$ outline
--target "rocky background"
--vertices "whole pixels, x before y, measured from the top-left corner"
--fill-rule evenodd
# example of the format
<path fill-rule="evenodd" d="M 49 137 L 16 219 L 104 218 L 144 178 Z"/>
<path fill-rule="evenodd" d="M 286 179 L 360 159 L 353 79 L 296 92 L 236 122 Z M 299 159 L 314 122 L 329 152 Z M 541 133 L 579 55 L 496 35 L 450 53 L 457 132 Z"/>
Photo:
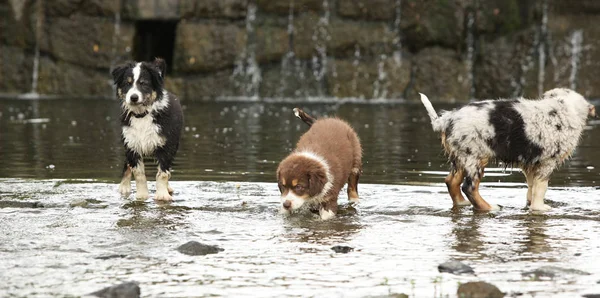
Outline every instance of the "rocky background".
<path fill-rule="evenodd" d="M 523 95 L 534 97 L 544 90 L 558 86 L 571 87 L 591 98 L 600 97 L 600 85 L 594 83 L 600 75 L 599 27 L 600 1 L 590 0 L 221 0 L 0 0 L 0 93 L 5 95 L 30 93 L 78 97 L 113 97 L 110 70 L 115 65 L 131 59 L 147 59 L 156 55 L 164 56 L 170 63 L 167 86 L 185 100 L 200 100 L 241 96 L 246 98 L 289 97 L 299 98 L 316 97 L 417 100 L 416 91 L 427 93 L 433 100 L 464 101 L 474 98 L 493 98 Z"/>

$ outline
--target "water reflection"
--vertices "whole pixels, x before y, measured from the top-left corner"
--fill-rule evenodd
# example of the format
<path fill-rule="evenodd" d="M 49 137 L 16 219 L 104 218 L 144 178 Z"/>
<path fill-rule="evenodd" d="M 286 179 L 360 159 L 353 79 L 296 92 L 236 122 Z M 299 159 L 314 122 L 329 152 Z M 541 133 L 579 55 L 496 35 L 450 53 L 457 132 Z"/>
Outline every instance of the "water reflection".
<path fill-rule="evenodd" d="M 422 106 L 416 103 L 375 105 L 330 103 L 325 104 L 307 103 L 289 103 L 185 102 L 185 129 L 174 168 L 173 180 L 246 181 L 273 181 L 274 172 L 279 161 L 292 150 L 300 135 L 308 128 L 292 115 L 291 109 L 298 105 L 316 116 L 337 115 L 349 121 L 358 132 L 364 147 L 364 173 L 360 182 L 396 184 L 420 182 L 441 182 L 448 167 L 436 134 L 432 132 L 428 119 Z M 0 107 L 0 161 L 9 170 L 1 172 L 0 177 L 67 178 L 90 178 L 118 180 L 123 157 L 123 151 L 118 120 L 119 108 L 114 100 L 34 100 L 30 101 L 2 100 Z M 596 185 L 599 173 L 595 164 L 600 151 L 593 139 L 600 136 L 600 131 L 593 124 L 585 133 L 573 160 L 553 175 L 551 185 Z M 499 177 L 486 177 L 483 181 L 523 181 L 523 177 L 517 173 Z M 440 109 L 452 107 L 440 105 Z"/>

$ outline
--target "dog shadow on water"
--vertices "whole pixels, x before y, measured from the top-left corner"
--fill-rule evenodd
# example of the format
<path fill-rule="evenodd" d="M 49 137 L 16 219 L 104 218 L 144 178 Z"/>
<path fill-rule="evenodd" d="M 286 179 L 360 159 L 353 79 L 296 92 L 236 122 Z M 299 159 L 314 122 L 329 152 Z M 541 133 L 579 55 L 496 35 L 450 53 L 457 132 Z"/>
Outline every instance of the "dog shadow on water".
<path fill-rule="evenodd" d="M 509 256 L 514 261 L 515 256 L 526 259 L 521 261 L 556 261 L 546 256 L 554 249 L 549 243 L 550 237 L 547 232 L 547 216 L 537 216 L 529 214 L 521 214 L 509 215 L 498 220 L 489 214 L 482 213 L 467 215 L 471 208 L 461 208 L 461 210 L 453 209 L 450 216 L 452 227 L 450 234 L 455 240 L 451 247 L 459 253 L 470 256 L 470 261 L 474 255 L 478 259 L 488 259 L 492 256 L 501 259 L 505 256 Z M 510 238 L 502 239 L 502 235 L 492 235 L 489 231 L 512 229 L 520 236 L 516 238 Z M 490 237 L 496 238 L 491 242 L 485 239 Z M 494 229 L 490 229 L 490 225 L 498 224 Z M 493 250 L 493 254 L 488 253 Z"/>
<path fill-rule="evenodd" d="M 338 205 L 338 213 L 335 218 L 327 220 L 321 220 L 318 215 L 313 213 L 309 210 L 305 209 L 283 218 L 285 230 L 281 237 L 292 242 L 313 243 L 328 245 L 334 245 L 346 241 L 353 235 L 357 234 L 362 229 L 357 210 L 352 203 L 347 203 Z"/>
<path fill-rule="evenodd" d="M 121 209 L 126 211 L 116 223 L 117 227 L 124 228 L 124 227 L 138 229 L 152 229 L 156 228 L 167 229 L 184 226 L 185 224 L 182 213 L 188 209 L 179 208 L 182 206 L 175 206 L 168 204 L 153 207 L 154 202 L 146 201 L 132 200 L 124 203 L 121 207 Z"/>

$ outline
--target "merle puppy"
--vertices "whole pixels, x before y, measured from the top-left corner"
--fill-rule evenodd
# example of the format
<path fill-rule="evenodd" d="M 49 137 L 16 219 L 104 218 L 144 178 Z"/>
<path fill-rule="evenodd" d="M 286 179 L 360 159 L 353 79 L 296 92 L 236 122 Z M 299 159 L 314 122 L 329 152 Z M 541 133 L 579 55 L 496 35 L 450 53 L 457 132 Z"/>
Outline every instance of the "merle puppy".
<path fill-rule="evenodd" d="M 122 129 L 122 138 L 126 152 L 126 158 L 119 190 L 122 195 L 128 196 L 131 191 L 131 176 L 133 172 L 136 183 L 136 199 L 147 199 L 149 195 L 145 173 L 143 158 L 154 156 L 158 162 L 158 172 L 156 176 L 156 201 L 171 201 L 173 192 L 168 183 L 171 167 L 178 148 L 183 122 L 183 115 L 180 103 L 177 97 L 164 89 L 164 79 L 166 68 L 164 60 L 158 58 L 151 62 L 131 62 L 116 67 L 112 72 L 114 83 L 117 87 L 117 97 L 121 101 L 122 111 L 121 121 Z"/>
<path fill-rule="evenodd" d="M 549 179 L 553 171 L 571 156 L 578 143 L 588 116 L 595 116 L 595 108 L 583 96 L 572 90 L 558 88 L 546 92 L 539 100 L 518 99 L 510 100 L 488 100 L 471 103 L 457 110 L 442 112 L 439 117 L 425 94 L 421 94 L 421 99 L 429 115 L 434 131 L 441 132 L 442 144 L 451 164 L 451 170 L 445 181 L 454 205 L 459 206 L 472 204 L 476 210 L 495 210 L 497 206 L 488 204 L 479 194 L 479 183 L 484 174 L 484 169 L 489 162 L 501 161 L 508 165 L 520 166 L 528 183 L 527 204 L 533 211 L 547 211 L 551 207 L 543 203 Z M 468 201 L 461 195 L 461 190 L 466 194 Z"/>

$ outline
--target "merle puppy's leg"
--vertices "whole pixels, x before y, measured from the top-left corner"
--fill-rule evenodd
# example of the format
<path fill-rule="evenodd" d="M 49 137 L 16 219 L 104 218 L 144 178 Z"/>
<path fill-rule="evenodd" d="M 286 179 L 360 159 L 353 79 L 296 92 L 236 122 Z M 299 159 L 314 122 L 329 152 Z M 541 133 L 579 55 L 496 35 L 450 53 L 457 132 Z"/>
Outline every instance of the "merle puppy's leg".
<path fill-rule="evenodd" d="M 469 201 L 465 200 L 461 192 L 460 186 L 464 179 L 464 170 L 461 168 L 457 168 L 455 163 L 453 161 L 449 175 L 445 178 L 445 182 L 447 186 L 450 195 L 453 202 L 453 206 L 458 207 L 472 205 Z"/>
<path fill-rule="evenodd" d="M 465 181 L 462 186 L 462 190 L 466 195 L 468 199 L 473 205 L 475 210 L 484 211 L 491 211 L 501 209 L 496 205 L 492 205 L 486 202 L 481 196 L 479 192 L 479 186 L 481 179 L 483 176 L 483 168 L 479 169 L 469 169 L 465 172 L 466 177 Z"/>
<path fill-rule="evenodd" d="M 531 211 L 548 211 L 552 208 L 550 206 L 544 203 L 544 198 L 547 190 L 549 178 L 552 171 L 554 167 L 551 165 L 545 166 L 547 167 L 542 166 L 533 170 L 530 177 L 532 181 L 531 194 L 531 203 L 529 207 Z"/>
<path fill-rule="evenodd" d="M 357 186 L 358 188 L 358 183 L 361 172 L 361 169 L 356 167 L 357 168 L 353 168 L 348 178 L 348 189 L 347 187 L 348 200 L 351 202 L 358 203 L 359 201 L 359 196 Z"/>
<path fill-rule="evenodd" d="M 336 215 L 338 207 L 337 200 L 337 196 L 332 196 L 334 197 L 329 198 L 329 200 L 321 204 L 319 211 L 319 214 L 322 220 L 327 220 L 332 218 Z"/>
<path fill-rule="evenodd" d="M 156 177 L 156 200 L 161 201 L 172 201 L 172 197 L 173 189 L 170 188 L 168 183 L 171 176 L 170 170 L 173 162 L 174 156 L 176 151 L 170 150 L 164 147 L 156 149 L 156 157 L 158 161 L 158 171 Z"/>
<path fill-rule="evenodd" d="M 527 194 L 527 198 L 526 207 L 528 207 L 530 206 L 532 201 L 533 185 L 534 177 L 532 171 L 524 167 L 522 170 L 526 179 L 526 180 L 528 187 Z"/>
<path fill-rule="evenodd" d="M 141 156 L 138 160 L 136 165 L 132 167 L 132 171 L 135 179 L 136 185 L 136 199 L 141 200 L 146 200 L 149 196 L 147 182 L 145 173 L 144 164 Z"/>

